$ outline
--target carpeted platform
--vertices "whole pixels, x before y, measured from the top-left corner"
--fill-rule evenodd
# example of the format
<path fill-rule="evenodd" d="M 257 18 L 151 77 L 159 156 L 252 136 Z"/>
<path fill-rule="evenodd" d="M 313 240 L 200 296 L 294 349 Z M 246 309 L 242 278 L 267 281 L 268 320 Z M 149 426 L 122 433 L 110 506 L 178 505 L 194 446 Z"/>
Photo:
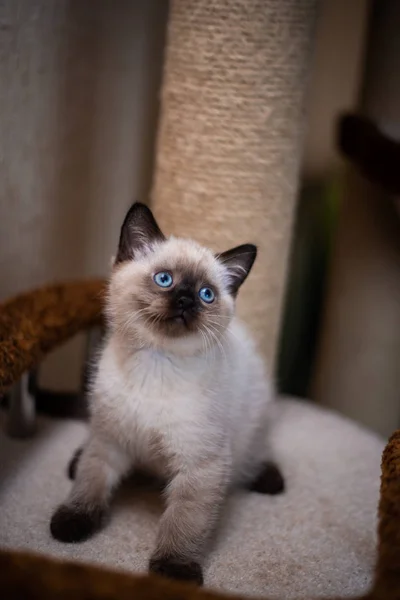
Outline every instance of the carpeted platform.
<path fill-rule="evenodd" d="M 352 596 L 366 591 L 370 585 L 376 558 L 376 520 L 383 441 L 341 417 L 296 400 L 283 400 L 280 406 L 280 421 L 273 433 L 277 454 L 287 478 L 288 492 L 280 497 L 268 497 L 239 492 L 229 501 L 216 545 L 210 556 L 205 573 L 207 587 L 252 595 L 269 595 L 281 598 Z M 51 539 L 48 526 L 51 512 L 65 496 L 71 484 L 64 474 L 68 460 L 85 435 L 85 426 L 79 422 L 42 420 L 35 438 L 25 441 L 10 440 L 0 431 L 0 547 L 29 549 L 50 555 L 103 564 L 137 572 L 144 572 L 155 537 L 157 523 L 162 507 L 158 492 L 138 487 L 128 481 L 116 500 L 112 521 L 102 533 L 80 545 L 63 545 Z"/>

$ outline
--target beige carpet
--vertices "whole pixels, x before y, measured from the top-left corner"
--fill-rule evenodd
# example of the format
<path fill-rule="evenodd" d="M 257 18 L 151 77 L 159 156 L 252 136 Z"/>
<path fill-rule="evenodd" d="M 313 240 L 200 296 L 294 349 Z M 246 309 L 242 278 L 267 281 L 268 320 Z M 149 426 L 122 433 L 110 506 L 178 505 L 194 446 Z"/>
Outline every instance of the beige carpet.
<path fill-rule="evenodd" d="M 281 419 L 274 433 L 276 452 L 287 479 L 287 493 L 279 497 L 269 497 L 248 493 L 238 493 L 228 502 L 218 540 L 206 566 L 205 577 L 207 586 L 250 595 L 267 594 L 280 598 L 321 597 L 338 594 L 350 597 L 366 590 L 370 583 L 375 559 L 376 512 L 379 488 L 380 464 L 383 441 L 341 417 L 296 400 L 283 400 L 281 404 Z M 139 572 L 145 571 L 154 540 L 161 505 L 157 491 L 136 490 L 132 483 L 126 484 L 116 500 L 112 521 L 105 530 L 90 540 L 80 545 L 64 545 L 51 539 L 48 524 L 53 510 L 66 495 L 70 485 L 64 471 L 72 453 L 85 437 L 85 426 L 80 423 L 42 419 L 36 437 L 27 441 L 18 441 L 7 438 L 2 427 L 0 434 L 0 545 L 15 548 L 26 548 L 53 555 L 101 563 Z"/>

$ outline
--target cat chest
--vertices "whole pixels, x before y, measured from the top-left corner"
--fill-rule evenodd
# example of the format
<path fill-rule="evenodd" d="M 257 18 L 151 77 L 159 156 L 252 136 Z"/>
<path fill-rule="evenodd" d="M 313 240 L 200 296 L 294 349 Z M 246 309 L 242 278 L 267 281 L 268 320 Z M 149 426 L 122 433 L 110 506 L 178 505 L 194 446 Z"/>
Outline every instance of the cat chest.
<path fill-rule="evenodd" d="M 103 368 L 99 370 L 92 411 L 94 421 L 98 420 L 117 443 L 136 459 L 146 461 L 155 454 L 180 455 L 201 452 L 205 432 L 209 429 L 210 405 L 206 391 L 209 387 L 206 370 L 190 365 L 180 365 L 160 354 L 142 352 L 136 355 L 132 364 L 123 368 L 114 360 L 104 363 Z"/>
<path fill-rule="evenodd" d="M 202 444 L 201 432 L 206 426 L 206 413 L 204 403 L 198 398 L 184 390 L 174 387 L 163 389 L 156 385 L 150 385 L 139 389 L 132 388 L 126 393 L 119 396 L 108 416 L 108 424 L 112 421 L 118 438 L 124 447 L 140 462 L 146 463 L 173 455 L 195 452 Z"/>

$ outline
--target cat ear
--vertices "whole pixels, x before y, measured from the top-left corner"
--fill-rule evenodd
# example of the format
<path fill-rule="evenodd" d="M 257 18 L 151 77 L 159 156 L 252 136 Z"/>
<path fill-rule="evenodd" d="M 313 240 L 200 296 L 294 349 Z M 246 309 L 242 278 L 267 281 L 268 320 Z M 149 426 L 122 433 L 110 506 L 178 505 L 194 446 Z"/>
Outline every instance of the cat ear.
<path fill-rule="evenodd" d="M 235 296 L 248 275 L 256 258 L 257 252 L 257 246 L 250 244 L 244 244 L 217 255 L 217 259 L 224 265 L 228 273 L 228 288 L 231 294 Z"/>
<path fill-rule="evenodd" d="M 122 225 L 120 234 L 118 252 L 115 260 L 115 264 L 125 261 L 134 259 L 136 253 L 144 251 L 151 247 L 153 243 L 165 241 L 165 237 L 158 226 L 156 221 L 150 209 L 145 205 L 141 203 L 134 203 L 129 210 Z"/>

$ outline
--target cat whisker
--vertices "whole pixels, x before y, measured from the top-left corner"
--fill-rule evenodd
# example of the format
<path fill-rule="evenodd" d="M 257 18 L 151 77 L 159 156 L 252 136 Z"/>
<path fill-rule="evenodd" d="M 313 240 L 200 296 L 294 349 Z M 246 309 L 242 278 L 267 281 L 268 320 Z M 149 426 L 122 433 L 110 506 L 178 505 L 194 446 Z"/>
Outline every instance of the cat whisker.
<path fill-rule="evenodd" d="M 209 336 L 207 331 L 203 328 L 202 330 L 204 334 L 206 343 L 206 359 L 210 356 L 213 349 L 213 346 L 212 341 Z"/>
<path fill-rule="evenodd" d="M 205 353 L 207 359 L 209 352 L 208 339 L 206 331 L 201 327 L 200 327 L 199 331 L 200 331 L 202 335 L 205 342 Z"/>
<path fill-rule="evenodd" d="M 208 320 L 208 323 L 212 323 L 212 324 L 220 327 L 220 332 L 224 339 L 229 340 L 231 344 L 232 342 L 227 336 L 227 328 L 222 324 L 217 321 L 212 320 Z M 231 330 L 233 329 L 229 329 L 229 334 L 235 338 L 235 339 L 239 339 L 237 335 Z"/>
<path fill-rule="evenodd" d="M 229 335 L 228 337 L 227 330 L 227 329 L 220 324 L 214 321 L 213 321 L 208 320 L 208 324 L 212 323 L 215 327 L 216 325 L 215 330 L 217 330 L 220 337 L 222 341 L 231 347 L 234 347 L 234 340 L 229 336 L 233 336 L 237 341 L 239 339 L 237 335 L 235 334 L 230 330 L 229 331 Z"/>
<path fill-rule="evenodd" d="M 136 322 L 137 322 L 140 317 L 144 314 L 148 312 L 148 308 L 146 306 L 145 308 L 135 311 L 130 315 L 128 317 L 121 328 L 123 332 L 130 327 Z"/>
<path fill-rule="evenodd" d="M 225 350 L 223 347 L 223 346 L 215 333 L 205 325 L 204 326 L 209 333 L 215 341 L 220 349 L 222 354 L 223 354 L 225 359 L 226 359 L 226 355 Z"/>
<path fill-rule="evenodd" d="M 221 341 L 231 346 L 233 345 L 233 340 L 228 337 L 226 333 L 226 329 L 219 324 L 212 321 L 208 321 L 208 324 L 211 326 L 212 323 L 214 331 L 216 331 Z"/>
<path fill-rule="evenodd" d="M 229 322 L 233 321 L 231 316 L 223 315 L 218 314 L 218 313 L 211 312 L 207 314 L 209 315 L 207 316 L 215 317 L 219 319 L 224 319 Z"/>
<path fill-rule="evenodd" d="M 202 341 L 204 342 L 204 355 L 206 359 L 207 362 L 208 360 L 209 354 L 208 349 L 207 338 L 205 334 L 202 329 L 199 329 L 199 331 L 202 337 Z"/>

